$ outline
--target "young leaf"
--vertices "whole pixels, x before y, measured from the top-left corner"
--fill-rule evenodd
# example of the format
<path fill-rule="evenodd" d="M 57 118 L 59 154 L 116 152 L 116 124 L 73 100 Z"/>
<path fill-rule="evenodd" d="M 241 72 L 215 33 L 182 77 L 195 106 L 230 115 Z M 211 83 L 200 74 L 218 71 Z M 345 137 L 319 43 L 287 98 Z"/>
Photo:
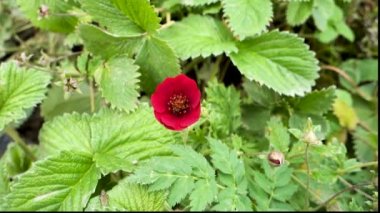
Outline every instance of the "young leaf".
<path fill-rule="evenodd" d="M 137 71 L 139 67 L 135 65 L 133 60 L 128 58 L 124 56 L 114 57 L 102 65 L 99 69 L 95 79 L 98 84 L 99 84 L 102 95 L 108 102 L 110 102 L 112 107 L 115 108 L 126 111 L 130 111 L 136 108 L 138 100 L 139 94 L 137 90 L 139 89 L 138 83 L 140 74 Z"/>
<path fill-rule="evenodd" d="M 72 0 L 64 1 L 39 0 L 32 1 L 25 0 L 17 0 L 21 10 L 32 23 L 36 26 L 42 29 L 52 31 L 54 32 L 69 33 L 73 31 L 77 23 L 78 19 L 73 15 L 69 14 L 69 10 L 74 9 L 75 4 Z M 43 17 L 39 13 L 41 7 L 47 7 L 47 15 Z"/>
<path fill-rule="evenodd" d="M 340 125 L 347 128 L 351 130 L 355 129 L 356 125 L 358 124 L 359 120 L 355 111 L 353 107 L 352 106 L 352 99 L 351 95 L 347 92 L 343 90 L 336 90 L 336 93 L 337 97 L 334 102 L 333 105 L 333 111 L 339 120 Z"/>
<path fill-rule="evenodd" d="M 237 130 L 237 129 L 241 124 L 240 94 L 236 89 L 231 86 L 227 88 L 223 85 L 218 83 L 215 81 L 211 81 L 206 89 L 207 99 L 206 106 L 209 112 L 209 120 L 213 128 L 225 134 L 229 134 Z"/>
<path fill-rule="evenodd" d="M 100 200 L 99 195 L 91 199 L 86 210 L 89 211 L 103 211 L 103 208 L 108 209 L 114 211 L 161 211 L 165 210 L 165 206 L 166 194 L 162 191 L 157 191 L 153 192 L 148 190 L 148 187 L 130 183 L 125 178 L 109 191 L 106 192 L 107 200 L 103 206 Z"/>
<path fill-rule="evenodd" d="M 285 153 L 287 152 L 289 148 L 290 138 L 287 128 L 284 126 L 280 118 L 278 117 L 273 117 L 269 120 L 267 124 L 267 128 L 266 137 L 269 141 L 272 147 L 276 150 Z"/>
<path fill-rule="evenodd" d="M 153 36 L 145 39 L 140 51 L 136 57 L 136 64 L 140 66 L 141 80 L 141 85 L 146 92 L 151 93 L 155 90 L 156 86 L 166 78 L 172 76 L 174 76 L 180 73 L 180 69 L 179 62 L 175 54 L 165 41 L 163 41 Z"/>
<path fill-rule="evenodd" d="M 113 161 L 112 164 L 101 162 L 107 162 L 102 159 L 96 161 L 98 167 L 101 168 L 103 173 L 107 173 L 117 168 L 123 169 L 128 171 L 132 168 L 125 168 L 126 164 L 158 154 L 162 155 L 168 152 L 164 145 L 173 142 L 173 136 L 171 132 L 164 129 L 155 119 L 152 110 L 148 107 L 143 105 L 134 112 L 130 114 L 123 114 L 106 110 L 100 112 L 92 116 L 87 114 L 80 115 L 76 113 L 68 114 L 58 117 L 44 124 L 40 134 L 40 139 L 42 154 L 46 155 L 55 154 L 62 150 L 70 151 L 75 150 L 85 152 L 92 155 L 96 153 L 100 155 L 112 156 Z"/>
<path fill-rule="evenodd" d="M 50 82 L 50 74 L 32 69 L 26 70 L 28 69 L 21 68 L 13 62 L 8 62 L 0 65 L 0 132 L 7 125 L 12 122 L 25 118 L 27 116 L 25 111 L 33 107 L 40 102 L 41 102 L 44 97 L 47 90 L 47 86 Z"/>
<path fill-rule="evenodd" d="M 170 44 L 183 61 L 189 58 L 195 58 L 199 56 L 206 57 L 213 55 L 218 55 L 224 53 L 228 54 L 237 51 L 232 34 L 229 31 L 223 24 L 222 22 L 209 16 L 191 15 L 178 22 L 177 22 L 168 28 L 160 31 L 160 36 Z"/>
<path fill-rule="evenodd" d="M 7 195 L 6 200 L 7 209 L 21 211 L 25 210 L 36 211 L 82 211 L 90 197 L 90 195 L 94 192 L 97 182 L 100 177 L 100 173 L 93 162 L 91 156 L 78 152 L 62 152 L 59 154 L 38 162 L 28 171 L 21 176 L 19 180 L 11 188 L 11 192 Z"/>
<path fill-rule="evenodd" d="M 302 39 L 291 33 L 275 31 L 272 31 L 256 37 L 242 41 L 238 45 L 239 53 L 231 53 L 231 58 L 233 62 L 238 68 L 240 72 L 250 80 L 254 80 L 269 87 L 279 93 L 291 96 L 298 95 L 302 95 L 306 92 L 310 91 L 312 86 L 315 84 L 315 80 L 318 76 L 318 72 L 319 68 L 313 52 L 312 53 Z"/>
<path fill-rule="evenodd" d="M 160 26 L 159 22 L 161 21 L 155 12 L 153 7 L 149 4 L 149 1 L 141 0 L 112 0 L 117 7 L 134 22 L 144 30 L 149 33 L 151 34 L 155 32 Z"/>
<path fill-rule="evenodd" d="M 286 16 L 286 18 L 288 23 L 293 26 L 302 24 L 311 16 L 313 7 L 313 1 L 304 2 L 290 1 L 287 7 Z"/>
<path fill-rule="evenodd" d="M 144 31 L 137 25 L 132 21 L 111 2 L 113 1 L 93 0 L 82 0 L 80 2 L 84 10 L 92 16 L 95 21 L 99 22 L 102 26 L 107 28 L 111 33 L 120 36 L 132 36 L 142 34 Z"/>
<path fill-rule="evenodd" d="M 239 37 L 240 40 L 242 40 L 246 37 L 253 36 L 262 32 L 266 30 L 266 28 L 271 20 L 273 15 L 272 4 L 270 0 L 222 0 L 224 15 L 228 17 L 228 23 L 234 34 Z"/>
<path fill-rule="evenodd" d="M 126 55 L 131 56 L 136 53 L 141 46 L 141 38 L 137 37 L 121 37 L 108 33 L 97 27 L 91 25 L 85 24 L 81 24 L 78 28 L 80 37 L 83 39 L 85 48 L 92 53 L 96 55 L 100 56 L 105 59 L 108 59 L 116 55 Z"/>

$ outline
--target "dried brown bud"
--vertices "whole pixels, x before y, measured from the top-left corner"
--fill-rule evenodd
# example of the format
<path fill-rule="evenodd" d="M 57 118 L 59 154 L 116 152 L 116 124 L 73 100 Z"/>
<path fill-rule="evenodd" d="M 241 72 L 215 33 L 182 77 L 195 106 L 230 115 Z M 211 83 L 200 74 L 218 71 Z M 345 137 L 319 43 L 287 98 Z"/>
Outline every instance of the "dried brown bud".
<path fill-rule="evenodd" d="M 268 161 L 269 161 L 271 165 L 275 166 L 279 166 L 283 164 L 284 162 L 284 157 L 283 153 L 282 153 L 278 151 L 273 151 L 268 154 Z"/>
<path fill-rule="evenodd" d="M 78 83 L 77 80 L 71 77 L 67 78 L 66 77 L 64 84 L 64 90 L 67 92 L 75 91 L 78 87 Z"/>
<path fill-rule="evenodd" d="M 40 19 L 47 17 L 49 14 L 49 9 L 47 5 L 41 5 L 38 10 L 39 18 L 42 18 Z"/>

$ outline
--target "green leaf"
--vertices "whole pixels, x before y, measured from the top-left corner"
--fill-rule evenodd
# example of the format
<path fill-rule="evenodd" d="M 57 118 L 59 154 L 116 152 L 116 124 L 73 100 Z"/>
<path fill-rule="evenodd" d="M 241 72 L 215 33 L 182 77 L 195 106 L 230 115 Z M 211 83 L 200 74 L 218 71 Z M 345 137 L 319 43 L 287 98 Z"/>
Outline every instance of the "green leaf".
<path fill-rule="evenodd" d="M 4 171 L 7 177 L 7 178 L 14 179 L 20 174 L 21 174 L 29 169 L 32 163 L 30 159 L 25 153 L 21 147 L 15 143 L 11 143 L 7 145 L 7 148 L 1 159 L 1 161 L 4 167 Z M 32 151 L 35 154 L 36 147 L 28 146 Z"/>
<path fill-rule="evenodd" d="M 203 155 L 198 153 L 188 146 L 178 145 L 172 145 L 171 150 L 175 156 L 166 156 L 153 158 L 138 168 L 133 175 L 128 177 L 129 181 L 142 184 L 150 184 L 150 190 L 160 190 L 170 188 L 169 200 L 169 204 L 173 206 L 189 194 L 191 210 L 205 210 L 206 206 L 214 200 L 217 192 L 217 188 L 215 180 L 215 172 Z M 178 188 L 186 183 L 186 187 Z"/>
<path fill-rule="evenodd" d="M 106 192 L 107 199 L 105 205 L 103 206 L 100 200 L 99 195 L 91 199 L 88 208 L 85 209 L 88 211 L 105 211 L 101 208 L 105 208 L 114 211 L 161 211 L 165 210 L 165 206 L 166 194 L 162 191 L 158 191 L 152 192 L 148 190 L 148 187 L 130 183 L 125 179 L 123 179 L 114 187 L 110 191 Z"/>
<path fill-rule="evenodd" d="M 286 13 L 286 17 L 287 23 L 288 23 L 292 26 L 300 25 L 302 24 L 311 16 L 313 7 L 313 1 L 303 2 L 292 1 L 290 2 L 289 2 Z"/>
<path fill-rule="evenodd" d="M 334 0 L 323 0 L 325 1 L 315 0 L 317 1 L 313 1 L 313 10 L 312 14 L 313 16 L 314 22 L 317 28 L 322 31 L 325 31 L 328 26 L 328 22 L 334 14 L 334 9 L 335 5 Z"/>
<path fill-rule="evenodd" d="M 252 194 L 253 198 L 257 201 L 257 210 L 261 211 L 265 211 L 278 208 L 278 205 L 282 207 L 276 210 L 283 209 L 286 204 L 285 202 L 291 199 L 292 195 L 298 190 L 298 186 L 291 182 L 293 170 L 285 165 L 278 167 L 271 167 L 267 161 L 263 159 L 261 164 L 264 170 L 264 174 L 257 171 L 253 171 L 254 181 L 250 183 L 250 187 L 252 187 Z"/>
<path fill-rule="evenodd" d="M 205 210 L 206 206 L 212 202 L 214 200 L 217 193 L 217 186 L 215 180 L 211 179 L 210 181 L 206 180 L 198 180 L 195 185 L 195 189 L 191 195 L 190 196 L 190 203 L 191 207 L 190 211 L 200 211 Z"/>
<path fill-rule="evenodd" d="M 271 146 L 276 150 L 285 153 L 288 151 L 290 142 L 290 137 L 289 135 L 288 130 L 283 124 L 280 117 L 273 117 L 268 121 L 267 126 L 266 133 L 266 137 L 269 141 Z"/>
<path fill-rule="evenodd" d="M 159 22 L 161 21 L 155 12 L 153 7 L 149 4 L 149 1 L 143 0 L 112 0 L 117 7 L 134 22 L 144 30 L 150 34 L 154 33 L 160 26 Z"/>
<path fill-rule="evenodd" d="M 145 39 L 142 46 L 140 51 L 136 57 L 136 64 L 140 66 L 141 80 L 141 85 L 144 90 L 149 93 L 153 92 L 158 84 L 168 77 L 175 76 L 181 72 L 178 59 L 172 49 L 168 45 L 167 43 L 153 36 Z"/>
<path fill-rule="evenodd" d="M 353 79 L 356 84 L 367 81 L 377 81 L 378 79 L 378 61 L 379 60 L 367 58 L 369 59 L 350 59 L 343 62 L 339 67 L 343 70 Z M 354 89 L 351 83 L 350 83 L 345 79 L 341 77 L 339 77 L 339 81 L 341 85 L 353 92 L 355 88 Z"/>
<path fill-rule="evenodd" d="M 200 6 L 207 5 L 220 1 L 218 0 L 180 0 L 181 2 L 181 4 L 189 6 Z"/>
<path fill-rule="evenodd" d="M 105 59 L 108 59 L 116 55 L 126 55 L 131 56 L 136 53 L 141 46 L 141 38 L 137 37 L 125 37 L 127 36 L 122 37 L 114 35 L 104 31 L 97 27 L 91 25 L 85 24 L 81 24 L 78 28 L 80 37 L 83 39 L 85 48 L 92 53 Z"/>
<path fill-rule="evenodd" d="M 253 36 L 267 30 L 266 28 L 271 20 L 273 15 L 272 4 L 270 0 L 222 0 L 223 7 L 224 11 L 224 15 L 228 17 L 228 23 L 234 34 L 239 37 L 240 40 L 242 40 L 246 37 Z"/>
<path fill-rule="evenodd" d="M 45 120 L 50 120 L 55 117 L 67 113 L 76 112 L 80 113 L 87 112 L 91 112 L 89 86 L 84 82 L 79 83 L 79 87 L 82 93 L 75 92 L 71 94 L 67 99 L 64 95 L 64 90 L 62 87 L 53 85 L 51 89 L 50 89 L 46 98 L 41 105 L 41 114 Z M 96 95 L 95 99 L 95 103 L 96 109 L 100 109 L 101 99 L 99 95 Z"/>
<path fill-rule="evenodd" d="M 335 86 L 330 86 L 332 87 L 325 88 L 321 90 L 315 90 L 301 98 L 295 98 L 297 99 L 293 102 L 294 104 L 294 108 L 299 112 L 314 114 L 319 115 L 323 114 L 330 110 L 335 98 Z"/>
<path fill-rule="evenodd" d="M 8 62 L 0 65 L 0 131 L 4 129 L 5 126 L 15 121 L 26 118 L 26 110 L 31 108 L 42 101 L 47 91 L 47 86 L 50 82 L 50 74 L 32 69 L 26 69 L 18 67 L 18 65 L 12 62 Z"/>
<path fill-rule="evenodd" d="M 206 57 L 213 55 L 215 56 L 224 53 L 228 54 L 237 51 L 234 40 L 232 35 L 222 22 L 209 16 L 191 15 L 167 28 L 160 31 L 160 36 L 170 44 L 183 61 L 189 58 L 195 58 L 199 56 Z"/>
<path fill-rule="evenodd" d="M 240 94 L 236 89 L 231 86 L 227 88 L 222 84 L 218 83 L 215 81 L 210 81 L 206 89 L 207 98 L 206 107 L 209 114 L 208 118 L 212 126 L 215 130 L 227 135 L 236 131 L 241 124 Z"/>
<path fill-rule="evenodd" d="M 281 97 L 275 92 L 264 85 L 260 85 L 259 83 L 253 81 L 249 81 L 245 77 L 242 85 L 248 96 L 248 101 L 252 100 L 253 102 L 254 103 L 263 107 L 271 109 L 275 107 L 276 105 L 280 104 Z"/>
<path fill-rule="evenodd" d="M 104 158 L 96 162 L 98 167 L 105 173 L 112 171 L 116 168 L 128 171 L 132 168 L 125 168 L 125 165 L 143 159 L 156 155 L 163 155 L 169 152 L 164 145 L 173 142 L 173 136 L 172 132 L 168 131 L 157 122 L 151 109 L 145 105 L 141 105 L 136 111 L 130 114 L 121 113 L 105 110 L 93 115 L 84 114 L 80 115 L 76 113 L 70 114 L 65 114 L 64 116 L 58 117 L 44 124 L 40 134 L 40 140 L 42 152 L 44 156 L 57 153 L 62 150 L 73 151 L 71 150 L 81 151 L 92 155 L 94 154 L 112 156 L 113 161 L 112 164 L 106 163 L 102 163 Z"/>
<path fill-rule="evenodd" d="M 107 29 L 113 34 L 121 36 L 130 36 L 142 34 L 144 31 L 137 25 L 132 21 L 122 12 L 110 1 L 96 0 L 83 0 L 79 2 L 81 3 L 83 9 L 92 16 L 94 20 L 98 22 Z"/>
<path fill-rule="evenodd" d="M 314 84 L 317 77 L 319 68 L 317 64 L 318 62 L 315 58 L 315 54 L 309 50 L 308 46 L 304 43 L 302 39 L 293 34 L 285 32 L 272 31 L 254 38 L 248 39 L 239 43 L 238 46 L 239 51 L 230 55 L 233 62 L 238 68 L 240 72 L 250 80 L 254 80 L 269 87 L 279 93 L 291 96 L 298 95 L 302 95 L 306 92 L 309 92 Z"/>
<path fill-rule="evenodd" d="M 368 162 L 376 160 L 377 157 L 376 150 L 378 150 L 378 135 L 376 131 L 376 133 L 365 131 L 362 127 L 357 127 L 353 135 L 354 139 L 353 141 L 354 143 L 354 148 L 356 157 L 362 162 Z"/>
<path fill-rule="evenodd" d="M 45 0 L 37 0 L 33 1 L 25 0 L 17 0 L 21 10 L 25 15 L 34 25 L 42 29 L 52 31 L 54 32 L 69 33 L 73 31 L 76 25 L 78 20 L 75 16 L 70 14 L 69 11 L 73 9 L 74 4 L 72 0 L 65 1 Z M 39 8 L 43 5 L 48 6 L 48 14 L 45 18 L 39 17 Z"/>
<path fill-rule="evenodd" d="M 213 209 L 225 211 L 226 210 L 236 211 L 245 210 L 252 210 L 250 202 L 247 196 L 247 180 L 245 174 L 245 170 L 244 165 L 242 160 L 238 158 L 237 152 L 229 149 L 228 146 L 216 139 L 208 138 L 208 139 L 212 153 L 211 156 L 214 167 L 222 172 L 219 176 L 221 182 L 228 188 L 218 193 L 218 200 L 219 204 L 213 207 Z"/>
<path fill-rule="evenodd" d="M 61 154 L 53 156 L 42 161 L 37 162 L 29 171 L 23 174 L 18 182 L 12 185 L 11 192 L 6 198 L 7 205 L 9 210 L 49 211 L 82 211 L 95 189 L 97 181 L 100 177 L 100 173 L 92 161 L 92 158 L 86 154 L 78 152 L 62 152 Z"/>
<path fill-rule="evenodd" d="M 141 75 L 136 71 L 140 68 L 138 66 L 134 65 L 134 61 L 124 56 L 112 58 L 101 66 L 97 71 L 96 76 L 99 75 L 95 79 L 99 87 L 103 97 L 109 102 L 111 103 L 111 107 L 126 111 L 130 111 L 136 108 L 137 106 L 139 94 L 138 90 L 139 88 L 138 84 L 139 80 L 138 77 Z"/>

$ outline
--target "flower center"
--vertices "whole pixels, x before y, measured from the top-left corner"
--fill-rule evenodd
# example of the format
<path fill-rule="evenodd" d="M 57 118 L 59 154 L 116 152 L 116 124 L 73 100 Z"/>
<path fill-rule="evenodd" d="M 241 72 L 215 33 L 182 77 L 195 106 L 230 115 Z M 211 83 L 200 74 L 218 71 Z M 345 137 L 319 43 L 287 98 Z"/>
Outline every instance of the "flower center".
<path fill-rule="evenodd" d="M 168 110 L 173 114 L 177 116 L 183 115 L 184 114 L 188 112 L 190 108 L 189 105 L 189 101 L 187 97 L 181 93 L 177 94 L 175 94 L 171 96 L 167 104 L 168 106 Z"/>

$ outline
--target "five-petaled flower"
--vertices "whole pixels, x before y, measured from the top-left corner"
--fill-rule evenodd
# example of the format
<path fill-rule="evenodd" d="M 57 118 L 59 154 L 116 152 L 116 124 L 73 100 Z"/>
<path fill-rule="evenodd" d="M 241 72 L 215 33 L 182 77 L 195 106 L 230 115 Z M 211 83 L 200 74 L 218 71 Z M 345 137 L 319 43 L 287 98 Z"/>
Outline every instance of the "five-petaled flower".
<path fill-rule="evenodd" d="M 184 129 L 199 120 L 201 109 L 200 104 L 201 94 L 197 86 L 196 82 L 185 75 L 181 74 L 177 76 L 172 78 L 167 78 L 161 83 L 157 87 L 155 91 L 151 97 L 151 101 L 154 111 L 155 116 L 159 122 L 169 129 L 179 131 Z"/>

